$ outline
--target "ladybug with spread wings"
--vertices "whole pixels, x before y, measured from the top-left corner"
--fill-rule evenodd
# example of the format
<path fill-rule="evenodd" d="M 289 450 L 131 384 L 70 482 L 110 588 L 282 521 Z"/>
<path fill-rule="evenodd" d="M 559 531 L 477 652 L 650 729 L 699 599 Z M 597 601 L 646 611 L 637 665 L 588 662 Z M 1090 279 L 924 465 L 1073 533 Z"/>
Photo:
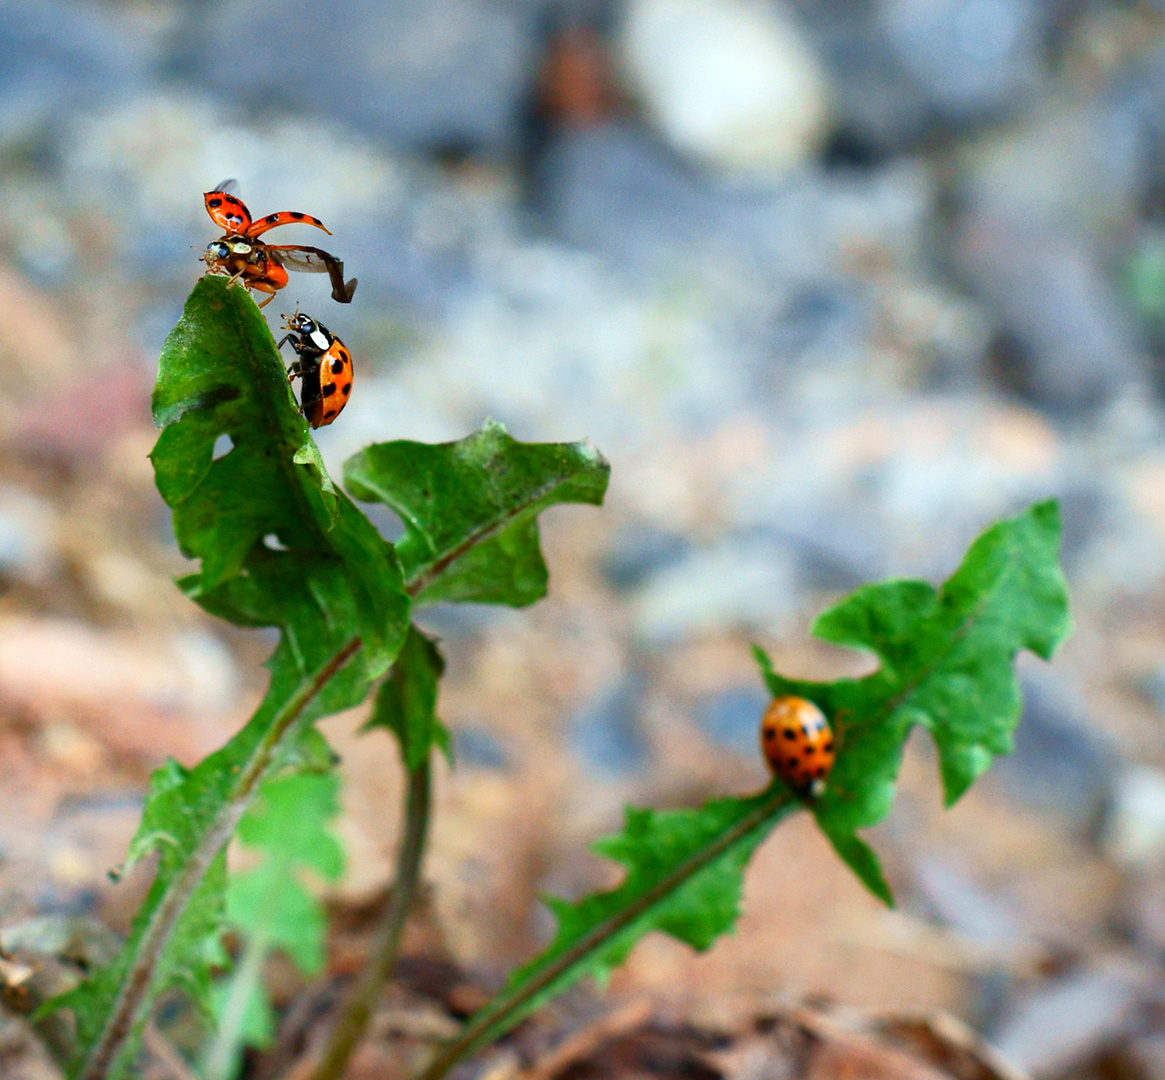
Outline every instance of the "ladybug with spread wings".
<path fill-rule="evenodd" d="M 318 219 L 305 213 L 284 211 L 270 214 L 255 221 L 241 199 L 226 190 L 233 182 L 225 181 L 203 196 L 207 211 L 213 221 L 225 230 L 225 235 L 207 247 L 201 259 L 207 263 L 209 273 L 226 274 L 234 281 L 241 281 L 246 288 L 269 294 L 258 306 L 265 306 L 288 281 L 288 270 L 330 274 L 333 298 L 342 304 L 351 302 L 357 283 L 355 278 L 344 283 L 342 262 L 321 248 L 298 245 L 270 245 L 259 239 L 260 235 L 277 226 L 296 223 L 313 225 L 332 235 Z"/>

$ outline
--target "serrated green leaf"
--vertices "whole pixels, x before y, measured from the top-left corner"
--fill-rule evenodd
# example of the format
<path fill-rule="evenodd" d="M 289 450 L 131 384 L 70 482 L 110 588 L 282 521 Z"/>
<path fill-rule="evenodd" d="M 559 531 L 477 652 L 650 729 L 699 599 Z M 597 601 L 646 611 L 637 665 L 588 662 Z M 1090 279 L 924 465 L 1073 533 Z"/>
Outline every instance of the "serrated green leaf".
<path fill-rule="evenodd" d="M 188 300 L 182 318 L 163 347 L 154 397 L 154 419 L 164 428 L 151 455 L 159 490 L 173 511 L 175 538 L 186 557 L 202 560 L 199 572 L 183 580 L 188 595 L 217 615 L 248 626 L 277 625 L 294 646 L 287 656 L 305 673 L 352 634 L 362 639 L 361 662 L 374 674 L 385 670 L 403 640 L 409 607 L 394 550 L 328 477 L 307 425 L 295 408 L 283 362 L 264 318 L 242 288 L 230 288 L 221 276 L 201 278 Z M 215 443 L 224 435 L 231 440 L 229 451 L 214 459 Z"/>
<path fill-rule="evenodd" d="M 385 726 L 397 736 L 406 768 L 413 771 L 426 761 L 433 745 L 437 745 L 448 756 L 451 749 L 448 732 L 436 716 L 436 706 L 439 680 L 445 668 L 445 662 L 436 644 L 414 626 L 410 626 L 409 633 L 388 677 L 381 684 L 372 714 L 364 729 Z"/>
<path fill-rule="evenodd" d="M 514 973 L 500 996 L 471 1019 L 452 1050 L 426 1070 L 425 1077 L 443 1075 L 443 1067 L 504 1033 L 542 1004 L 587 975 L 602 983 L 644 934 L 658 929 L 702 951 L 733 927 L 739 913 L 743 871 L 753 851 L 778 822 L 801 806 L 797 798 L 777 785 L 751 798 L 715 800 L 700 808 L 663 812 L 628 807 L 624 831 L 596 842 L 592 849 L 624 866 L 627 874 L 619 887 L 572 903 L 552 897 L 545 900 L 558 920 L 558 932 L 549 948 Z"/>
<path fill-rule="evenodd" d="M 972 545 L 957 572 L 938 590 L 920 581 L 891 581 L 865 586 L 818 618 L 812 632 L 825 641 L 876 653 L 882 666 L 868 677 L 825 684 L 791 680 L 776 673 L 761 649 L 754 650 L 772 695 L 794 694 L 814 700 L 834 725 L 839 752 L 825 794 L 813 804 L 817 820 L 843 859 L 875 894 L 890 902 L 890 894 L 874 854 L 855 834 L 882 821 L 890 809 L 905 742 L 913 725 L 926 727 L 938 748 L 946 804 L 951 806 L 999 755 L 1011 752 L 1022 700 L 1012 661 L 1022 648 L 1047 659 L 1069 631 L 1068 592 L 1059 563 L 1060 522 L 1057 504 L 1049 500 L 990 528 Z"/>
<path fill-rule="evenodd" d="M 609 476 L 609 464 L 588 442 L 565 444 L 522 444 L 511 438 L 500 424 L 489 422 L 478 432 L 461 441 L 437 445 L 400 441 L 373 445 L 351 457 L 344 466 L 344 483 L 357 499 L 384 502 L 402 518 L 406 530 L 397 547 L 410 592 L 421 606 L 443 601 L 528 605 L 546 594 L 547 572 L 540 549 L 536 518 L 543 509 L 558 503 L 602 504 Z"/>
<path fill-rule="evenodd" d="M 926 583 L 895 581 L 865 587 L 819 618 L 814 630 L 828 640 L 877 651 L 883 668 L 865 679 L 823 684 L 793 681 L 777 675 L 762 650 L 754 649 L 772 693 L 801 695 L 816 701 L 836 724 L 840 751 L 825 794 L 813 803 L 800 799 L 779 780 L 756 798 L 716 801 L 699 810 L 668 813 L 628 810 L 624 832 L 596 843 L 595 850 L 622 863 L 628 872 L 619 888 L 578 901 L 548 900 L 560 924 L 552 946 L 513 976 L 504 991 L 468 1022 L 459 1036 L 419 1078 L 435 1080 L 482 1045 L 504 1033 L 541 1004 L 586 974 L 602 980 L 644 933 L 660 929 L 697 948 L 705 948 L 736 921 L 743 869 L 756 846 L 776 823 L 798 807 L 811 806 L 840 855 L 874 893 L 889 902 L 891 896 L 874 852 L 856 835 L 856 828 L 881 820 L 890 807 L 904 739 L 915 722 L 936 732 L 951 802 L 1009 741 L 1020 703 L 1011 663 L 1020 647 L 1048 657 L 1068 630 L 1067 590 L 1058 564 L 1059 518 L 1055 503 L 1044 503 L 987 531 L 970 549 L 961 567 L 939 593 Z"/>
<path fill-rule="evenodd" d="M 255 716 L 227 745 L 188 772 L 172 762 L 158 771 L 127 861 L 130 866 L 152 852 L 159 853 L 158 875 L 119 958 L 57 1003 L 74 1009 L 80 1039 L 69 1076 L 93 1080 L 121 1080 L 132 1076 L 142 1028 L 158 995 L 177 985 L 189 990 L 197 1006 L 208 1009 L 210 967 L 221 957 L 218 941 L 223 915 L 222 851 L 261 780 L 290 762 L 309 766 L 321 753 L 304 730 L 314 719 L 359 703 L 391 663 L 407 631 L 410 604 L 395 553 L 348 498 L 331 483 L 290 393 L 285 370 L 266 322 L 246 293 L 218 277 L 205 277 L 193 288 L 180 322 L 163 346 L 154 398 L 154 417 L 163 430 L 151 455 L 159 490 L 173 511 L 175 537 L 184 555 L 201 561 L 197 572 L 179 582 L 189 596 L 209 611 L 243 626 L 274 626 L 280 630 L 267 695 Z M 229 437 L 230 449 L 214 458 L 219 436 Z"/>
<path fill-rule="evenodd" d="M 236 834 L 239 842 L 265 852 L 267 864 L 277 866 L 281 873 L 293 873 L 301 865 L 313 871 L 327 881 L 336 881 L 344 870 L 343 850 L 329 827 L 339 811 L 338 780 L 334 773 L 320 775 L 294 775 L 275 778 L 263 784 L 255 801 L 249 806 L 240 823 Z"/>

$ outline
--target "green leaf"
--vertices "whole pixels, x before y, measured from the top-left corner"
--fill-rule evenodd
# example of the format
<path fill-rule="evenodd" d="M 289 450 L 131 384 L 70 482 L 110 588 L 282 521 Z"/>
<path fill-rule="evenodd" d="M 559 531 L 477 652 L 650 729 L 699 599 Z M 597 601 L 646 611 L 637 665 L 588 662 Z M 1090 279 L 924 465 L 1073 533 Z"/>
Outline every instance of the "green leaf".
<path fill-rule="evenodd" d="M 199 1007 L 209 1010 L 210 968 L 222 960 L 218 942 L 224 908 L 222 854 L 240 815 L 264 778 L 286 765 L 302 764 L 321 755 L 304 730 L 314 719 L 359 703 L 391 663 L 407 632 L 410 605 L 394 550 L 329 478 L 288 387 L 285 369 L 265 320 L 245 291 L 213 276 L 199 280 L 162 352 L 154 398 L 154 419 L 164 428 L 151 455 L 159 490 L 173 512 L 175 538 L 184 554 L 201 562 L 197 571 L 180 581 L 182 588 L 208 611 L 243 626 L 277 626 L 281 639 L 270 661 L 269 691 L 256 714 L 228 744 L 189 771 L 171 763 L 157 772 L 127 864 L 158 852 L 157 877 L 118 959 L 55 1004 L 74 1009 L 79 1037 L 69 1076 L 92 1080 L 119 1080 L 133 1076 L 141 1032 L 157 997 L 174 986 L 186 989 Z M 222 435 L 230 438 L 230 450 L 215 458 L 215 445 Z"/>
<path fill-rule="evenodd" d="M 716 800 L 700 808 L 665 812 L 627 808 L 624 831 L 596 842 L 593 850 L 625 866 L 626 874 L 619 887 L 575 902 L 545 898 L 558 920 L 558 932 L 549 948 L 513 974 L 502 993 L 469 1021 L 456 1043 L 424 1073 L 424 1077 L 443 1075 L 443 1068 L 504 1033 L 545 1002 L 588 974 L 602 983 L 644 934 L 658 929 L 702 951 L 733 927 L 740 910 L 743 870 L 756 847 L 779 821 L 801 807 L 799 801 L 781 786 L 776 785 L 750 798 Z"/>
<path fill-rule="evenodd" d="M 448 732 L 435 715 L 439 680 L 445 668 L 445 663 L 436 643 L 411 625 L 405 643 L 394 664 L 389 677 L 381 683 L 372 715 L 364 728 L 386 727 L 398 737 L 406 768 L 413 771 L 427 760 L 431 747 L 435 744 L 449 757 L 451 753 L 451 744 Z"/>
<path fill-rule="evenodd" d="M 924 582 L 893 581 L 865 587 L 819 618 L 814 631 L 826 640 L 873 650 L 882 658 L 882 669 L 864 679 L 822 683 L 799 682 L 778 676 L 762 651 L 755 651 L 773 695 L 795 694 L 815 700 L 834 722 L 840 750 L 825 793 L 813 803 L 801 800 L 779 780 L 754 798 L 721 800 L 694 811 L 628 810 L 624 832 L 595 844 L 595 850 L 623 864 L 627 873 L 619 888 L 571 903 L 549 899 L 560 926 L 551 947 L 515 974 L 500 995 L 477 1014 L 420 1078 L 435 1080 L 482 1045 L 504 1033 L 541 1004 L 587 974 L 602 980 L 644 934 L 658 929 L 702 950 L 735 924 L 746 860 L 775 824 L 796 809 L 810 805 L 839 854 L 873 892 L 889 901 L 891 896 L 874 853 L 854 832 L 883 818 L 890 806 L 904 742 L 912 724 L 926 724 L 939 746 L 949 804 L 1001 753 L 1008 749 L 1021 702 L 1011 663 L 1021 647 L 1047 658 L 1068 631 L 1067 591 L 1058 562 L 1060 528 L 1057 507 L 1049 501 L 991 528 L 973 544 L 959 570 L 938 593 Z"/>
<path fill-rule="evenodd" d="M 920 581 L 891 581 L 865 586 L 818 618 L 812 632 L 823 640 L 876 653 L 882 664 L 866 678 L 828 683 L 797 682 L 777 674 L 761 649 L 754 650 L 772 695 L 795 694 L 813 700 L 832 721 L 839 750 L 825 794 L 813 804 L 817 820 L 841 856 L 872 891 L 888 902 L 892 899 L 873 852 L 854 834 L 883 820 L 891 806 L 905 742 L 914 724 L 928 729 L 938 749 L 946 805 L 952 805 L 999 755 L 1011 752 L 1022 701 L 1012 662 L 1022 648 L 1048 659 L 1069 630 L 1068 592 L 1058 560 L 1061 528 L 1057 504 L 1048 500 L 989 529 L 972 545 L 957 572 L 938 590 Z"/>
<path fill-rule="evenodd" d="M 376 444 L 354 455 L 344 466 L 344 483 L 357 499 L 384 502 L 402 518 L 406 529 L 397 546 L 409 591 L 422 606 L 442 601 L 492 603 L 523 607 L 546 595 L 547 572 L 540 549 L 536 517 L 544 508 L 559 503 L 602 504 L 609 476 L 609 465 L 589 442 L 566 444 L 522 444 L 511 438 L 500 424 L 489 422 L 478 432 L 461 441 L 431 446 L 406 440 Z"/>
<path fill-rule="evenodd" d="M 182 318 L 163 347 L 154 397 L 154 420 L 164 428 L 151 455 L 159 490 L 172 509 L 175 538 L 186 557 L 202 560 L 199 572 L 182 581 L 186 593 L 213 613 L 245 626 L 279 626 L 290 648 L 276 660 L 293 663 L 303 675 L 353 634 L 362 638 L 361 662 L 373 675 L 384 672 L 404 638 L 409 607 L 394 549 L 329 479 L 307 425 L 296 409 L 282 360 L 264 318 L 242 288 L 229 288 L 224 278 L 207 275 L 193 289 Z M 215 443 L 224 435 L 232 442 L 229 451 L 214 459 Z"/>

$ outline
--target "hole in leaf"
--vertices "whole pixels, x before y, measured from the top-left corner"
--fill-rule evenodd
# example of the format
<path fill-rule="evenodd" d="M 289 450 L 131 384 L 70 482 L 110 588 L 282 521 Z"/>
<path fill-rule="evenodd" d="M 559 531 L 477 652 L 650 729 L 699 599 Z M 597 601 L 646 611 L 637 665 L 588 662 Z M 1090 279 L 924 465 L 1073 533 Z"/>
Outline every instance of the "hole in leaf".
<path fill-rule="evenodd" d="M 217 437 L 214 446 L 212 460 L 217 460 L 227 455 L 234 447 L 233 441 L 229 435 L 224 433 Z"/>

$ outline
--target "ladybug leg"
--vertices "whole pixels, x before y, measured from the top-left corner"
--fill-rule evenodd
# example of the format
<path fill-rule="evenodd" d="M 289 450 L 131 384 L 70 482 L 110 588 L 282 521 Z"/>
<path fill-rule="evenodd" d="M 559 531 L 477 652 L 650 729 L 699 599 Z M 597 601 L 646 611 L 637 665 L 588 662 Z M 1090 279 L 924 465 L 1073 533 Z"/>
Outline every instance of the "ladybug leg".
<path fill-rule="evenodd" d="M 258 291 L 270 294 L 258 304 L 259 309 L 263 307 L 275 298 L 276 288 L 264 281 L 258 280 L 247 281 L 247 287 Z"/>

